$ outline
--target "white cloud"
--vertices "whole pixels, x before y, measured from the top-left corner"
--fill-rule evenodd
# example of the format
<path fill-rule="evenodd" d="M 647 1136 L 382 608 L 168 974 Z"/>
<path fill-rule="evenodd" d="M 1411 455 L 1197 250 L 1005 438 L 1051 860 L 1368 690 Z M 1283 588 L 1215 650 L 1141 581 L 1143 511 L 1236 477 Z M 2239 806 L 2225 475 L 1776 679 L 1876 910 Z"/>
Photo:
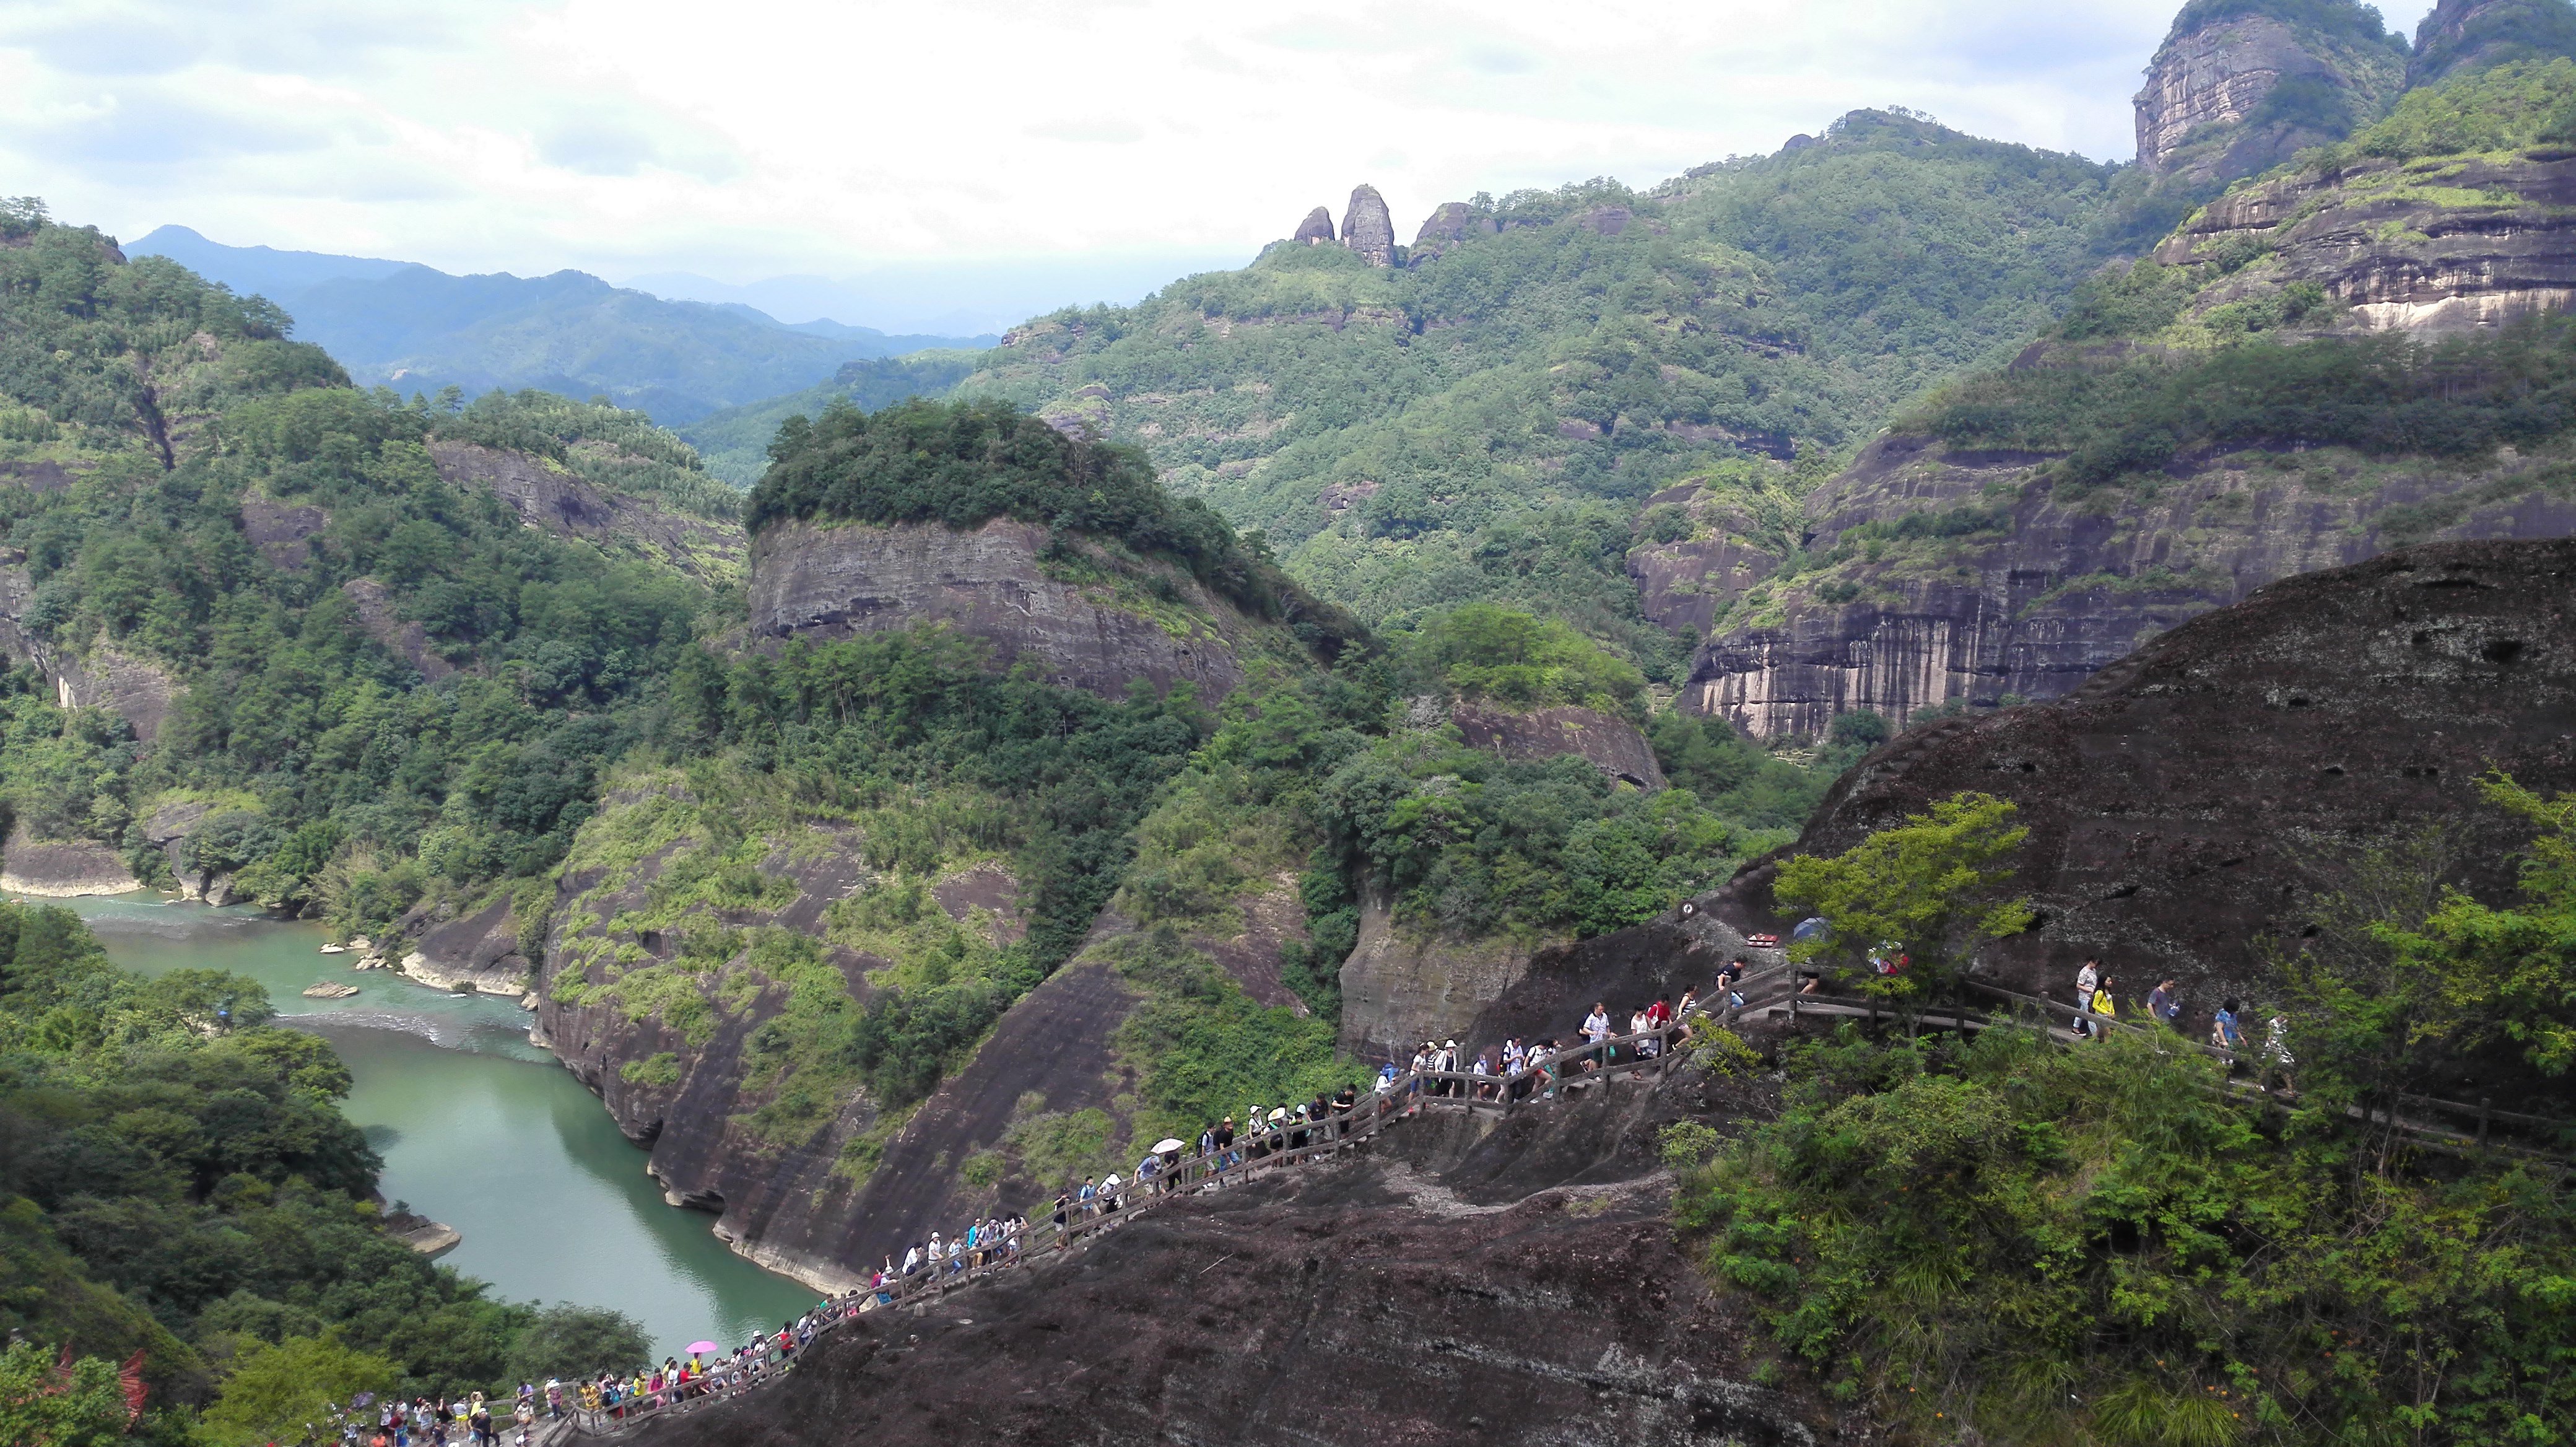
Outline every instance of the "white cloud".
<path fill-rule="evenodd" d="M 410 257 L 455 270 L 692 270 L 737 279 L 788 271 L 842 275 L 901 259 L 1252 250 L 1365 179 L 1387 194 L 1403 233 L 1442 199 L 1609 173 L 1642 185 L 1730 153 L 1764 152 L 1857 106 L 1907 104 L 1977 133 L 2111 159 L 2131 146 L 2130 93 L 2177 0 L 1952 5 L 1931 0 L 1419 0 L 1364 9 L 1316 0 L 1221 8 L 1192 0 L 746 0 L 713 10 L 696 0 L 461 0 L 426 8 L 341 0 L 19 0 L 0 21 L 0 192 L 46 194 L 58 214 L 133 235 L 171 220 L 226 241 Z"/>

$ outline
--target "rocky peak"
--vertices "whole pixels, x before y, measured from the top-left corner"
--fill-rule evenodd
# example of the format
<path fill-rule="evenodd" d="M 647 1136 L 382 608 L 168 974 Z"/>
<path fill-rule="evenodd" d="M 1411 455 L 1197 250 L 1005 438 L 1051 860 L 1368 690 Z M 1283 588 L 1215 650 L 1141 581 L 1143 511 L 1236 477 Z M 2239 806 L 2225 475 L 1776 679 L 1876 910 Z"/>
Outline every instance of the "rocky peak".
<path fill-rule="evenodd" d="M 2461 72 L 2527 58 L 2576 55 L 2576 9 L 2565 0 L 2441 0 L 2418 26 L 2414 54 L 2406 74 L 2409 87 L 2433 84 Z"/>
<path fill-rule="evenodd" d="M 1391 216 L 1383 198 L 1373 186 L 1362 184 L 1352 192 L 1341 229 L 1342 244 L 1374 266 L 1386 267 L 1393 265 L 1395 244 Z"/>
<path fill-rule="evenodd" d="M 1416 262 L 1441 253 L 1472 235 L 1493 235 L 1499 229 L 1496 219 L 1468 203 L 1452 201 L 1442 204 L 1424 221 L 1411 248 L 1411 258 Z"/>
<path fill-rule="evenodd" d="M 1330 244 L 1336 240 L 1334 228 L 1328 208 L 1319 205 L 1312 210 L 1296 229 L 1291 238 L 1293 242 L 1309 245 Z"/>
<path fill-rule="evenodd" d="M 2139 164 L 2153 173 L 2179 175 L 2197 182 L 2219 181 L 2264 171 L 2305 147 L 2336 140 L 2383 111 L 2405 83 L 2403 53 L 2385 32 L 2377 13 L 2351 0 L 2332 0 L 2323 6 L 2282 6 L 2261 0 L 2196 0 L 2183 11 L 2148 68 L 2145 87 L 2134 97 Z"/>

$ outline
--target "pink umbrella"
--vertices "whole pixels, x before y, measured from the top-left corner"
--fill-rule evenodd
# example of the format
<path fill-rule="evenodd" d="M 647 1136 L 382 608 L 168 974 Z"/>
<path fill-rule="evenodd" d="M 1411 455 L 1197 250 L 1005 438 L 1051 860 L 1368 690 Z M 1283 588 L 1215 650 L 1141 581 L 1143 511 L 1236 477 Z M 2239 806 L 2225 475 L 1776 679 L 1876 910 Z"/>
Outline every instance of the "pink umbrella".
<path fill-rule="evenodd" d="M 717 1345 L 711 1341 L 702 1341 L 689 1345 L 687 1351 L 692 1355 L 698 1355 L 712 1353 L 718 1350 Z"/>

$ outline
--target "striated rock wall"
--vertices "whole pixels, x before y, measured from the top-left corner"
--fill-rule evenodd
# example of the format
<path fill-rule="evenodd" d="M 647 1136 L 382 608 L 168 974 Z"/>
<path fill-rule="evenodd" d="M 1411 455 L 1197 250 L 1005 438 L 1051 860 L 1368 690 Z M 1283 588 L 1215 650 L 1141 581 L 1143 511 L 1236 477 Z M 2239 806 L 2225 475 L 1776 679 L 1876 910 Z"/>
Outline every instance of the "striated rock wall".
<path fill-rule="evenodd" d="M 1688 709 L 1724 716 L 1754 737 L 1820 734 L 1840 712 L 1874 710 L 1901 722 L 1923 707 L 2056 698 L 2159 633 L 2285 576 L 2349 564 L 2428 538 L 2548 538 L 2576 532 L 2576 494 L 2552 471 L 2507 455 L 2485 474 L 2432 467 L 2373 469 L 2270 453 L 2202 461 L 2160 487 L 2060 497 L 2053 482 L 2030 477 L 2030 455 L 1953 452 L 1923 437 L 1882 440 L 1809 502 L 1811 554 L 1831 550 L 1846 532 L 1870 522 L 1980 515 L 1991 525 L 1850 562 L 1833 583 L 1783 590 L 1770 609 L 1720 633 L 1701 648 L 1679 700 Z"/>
<path fill-rule="evenodd" d="M 2298 940 L 2317 889 L 2334 885 L 2341 856 L 2438 825 L 2454 830 L 2459 879 L 2494 900 L 2511 892 L 2513 857 L 2528 833 L 2479 800 L 2475 780 L 2494 767 L 2545 793 L 2576 789 L 2576 540 L 2437 544 L 2287 580 L 2175 628 L 2057 702 L 1946 722 L 1900 736 L 1848 773 L 1803 832 L 1797 852 L 1832 852 L 1962 789 L 2010 798 L 2031 831 L 2018 882 L 2044 917 L 2040 928 L 1989 949 L 1988 973 L 2015 988 L 2062 998 L 2083 952 L 2100 952 L 2129 1002 L 2166 976 L 2181 980 L 2198 1030 L 2219 997 L 2274 998 L 2266 950 Z M 1774 928 L 1767 861 L 1737 877 L 1717 905 L 1730 916 Z"/>
<path fill-rule="evenodd" d="M 460 917 L 440 918 L 417 911 L 397 926 L 396 934 L 411 943 L 399 961 L 402 973 L 433 988 L 520 997 L 530 992 L 532 965 L 521 951 L 520 924 L 506 895 Z"/>
<path fill-rule="evenodd" d="M 182 687 L 162 665 L 127 653 L 101 638 L 80 658 L 57 655 L 50 660 L 50 672 L 61 708 L 101 707 L 125 719 L 141 742 L 154 742 Z"/>
<path fill-rule="evenodd" d="M 2170 36 L 2152 60 L 2142 89 L 2134 99 L 2138 163 L 2149 172 L 2174 174 L 2205 182 L 2256 174 L 2287 159 L 2300 149 L 2340 138 L 2355 123 L 2374 119 L 2403 87 L 2405 59 L 2396 47 L 2260 14 L 2239 13 Z M 2373 14 L 2345 28 L 2377 30 L 2379 18 Z"/>
<path fill-rule="evenodd" d="M 1146 617 L 1144 601 L 1124 606 L 1109 588 L 1066 583 L 1050 576 L 1040 557 L 1051 539 L 1046 528 L 1000 517 L 971 532 L 933 524 L 817 526 L 800 521 L 766 527 L 755 544 L 749 602 L 751 635 L 757 640 L 840 637 L 938 622 L 990 643 L 993 667 L 1033 664 L 1046 680 L 1112 698 L 1124 697 L 1132 681 L 1146 679 L 1159 691 L 1186 681 L 1210 704 L 1240 685 L 1244 676 L 1227 639 L 1209 620 L 1230 612 L 1191 581 L 1175 581 L 1191 608 L 1171 607 L 1167 617 Z"/>
<path fill-rule="evenodd" d="M 2434 335 L 2489 329 L 2576 303 L 2576 149 L 2540 149 L 2509 159 L 2473 158 L 2411 163 L 2366 160 L 2331 174 L 2297 173 L 2228 193 L 2184 224 L 2155 254 L 2169 266 L 2206 266 L 2233 251 L 2268 249 L 2273 262 L 2207 294 L 2205 306 L 2223 305 L 2236 294 L 2306 280 L 2353 309 L 2363 326 Z M 2422 187 L 2437 184 L 2444 200 L 2426 201 Z"/>

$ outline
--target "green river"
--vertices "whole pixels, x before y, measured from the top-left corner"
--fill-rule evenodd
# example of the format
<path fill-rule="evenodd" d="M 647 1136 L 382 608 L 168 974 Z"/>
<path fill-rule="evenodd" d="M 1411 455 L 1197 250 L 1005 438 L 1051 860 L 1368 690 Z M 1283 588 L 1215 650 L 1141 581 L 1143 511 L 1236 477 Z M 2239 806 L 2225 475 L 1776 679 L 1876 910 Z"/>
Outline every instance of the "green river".
<path fill-rule="evenodd" d="M 431 990 L 387 971 L 352 972 L 353 955 L 320 955 L 328 936 L 318 925 L 278 922 L 249 907 L 218 909 L 137 894 L 70 901 L 118 963 L 148 974 L 189 966 L 226 969 L 258 980 L 290 1023 L 329 1038 L 355 1077 L 345 1110 L 384 1158 L 383 1194 L 463 1234 L 441 1263 L 490 1283 L 500 1297 L 610 1307 L 641 1321 L 662 1357 L 704 1338 L 733 1345 L 806 1309 L 818 1294 L 736 1256 L 714 1234 L 707 1214 L 669 1207 L 645 1171 L 646 1154 L 625 1141 L 599 1101 L 526 1037 L 530 1017 L 511 1000 Z M 343 1000 L 307 999 L 299 992 L 322 978 L 355 984 L 361 993 Z"/>

